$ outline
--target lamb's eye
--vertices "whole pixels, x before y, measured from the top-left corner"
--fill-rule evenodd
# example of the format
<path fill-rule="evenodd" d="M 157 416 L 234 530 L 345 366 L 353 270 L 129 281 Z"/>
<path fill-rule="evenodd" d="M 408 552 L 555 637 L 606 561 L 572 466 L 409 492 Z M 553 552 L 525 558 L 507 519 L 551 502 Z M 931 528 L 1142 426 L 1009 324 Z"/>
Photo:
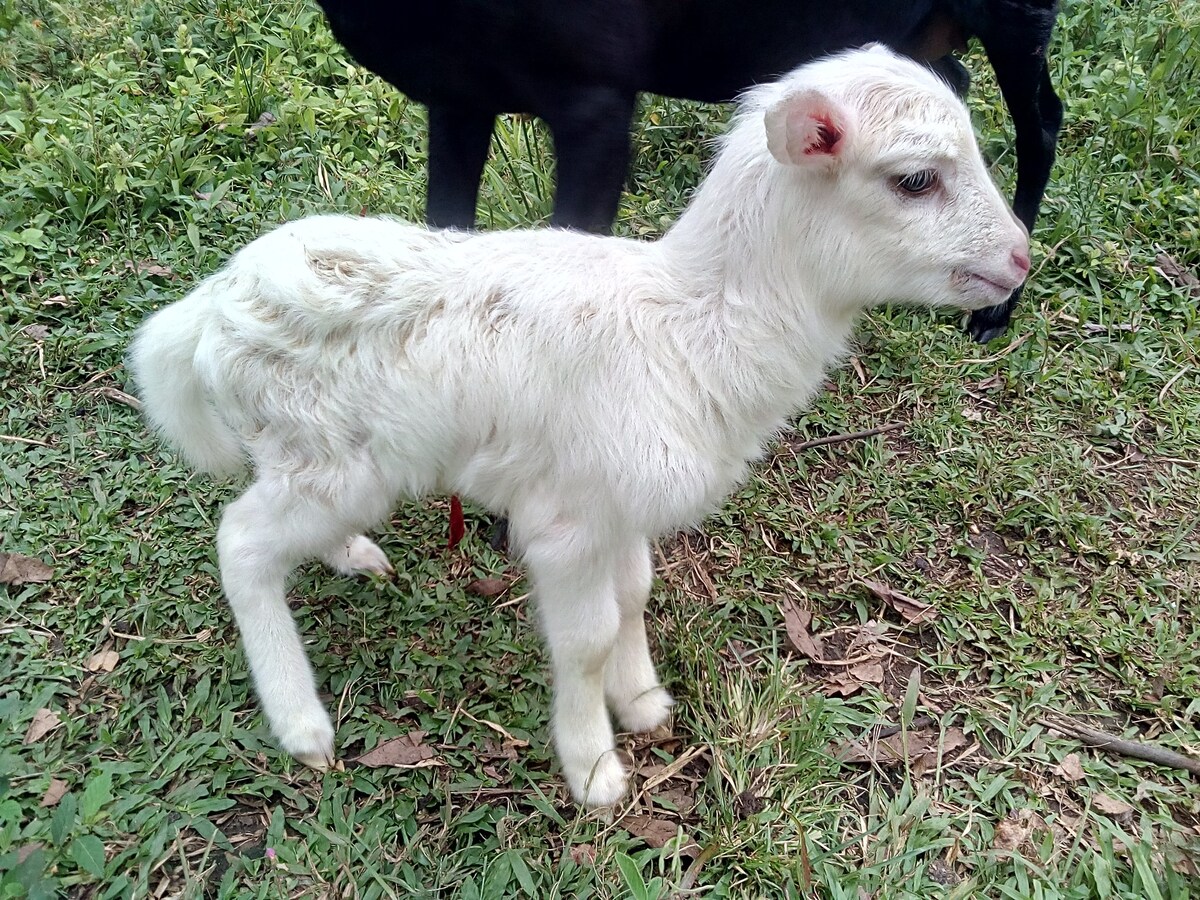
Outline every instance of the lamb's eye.
<path fill-rule="evenodd" d="M 894 182 L 896 189 L 902 193 L 913 197 L 927 195 L 937 187 L 939 180 L 937 171 L 933 169 L 926 169 L 904 176 L 896 178 Z"/>

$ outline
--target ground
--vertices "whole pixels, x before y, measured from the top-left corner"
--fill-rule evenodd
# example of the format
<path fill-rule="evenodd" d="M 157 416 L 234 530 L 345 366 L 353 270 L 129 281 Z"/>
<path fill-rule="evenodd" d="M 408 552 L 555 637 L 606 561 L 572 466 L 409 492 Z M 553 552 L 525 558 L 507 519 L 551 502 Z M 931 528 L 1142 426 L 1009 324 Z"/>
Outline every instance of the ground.
<path fill-rule="evenodd" d="M 321 775 L 287 760 L 265 730 L 215 574 L 214 523 L 238 484 L 191 475 L 141 424 L 121 360 L 133 328 L 269 225 L 319 210 L 386 212 L 419 220 L 424 195 L 424 111 L 346 59 L 314 7 L 299 1 L 0 0 L 0 553 L 0 897 L 458 897 L 1183 898 L 1200 894 L 1200 797 L 1193 772 L 1084 745 L 1078 725 L 1190 756 L 1200 756 L 1200 648 L 1195 599 L 1200 569 L 1200 148 L 1200 4 L 1178 0 L 1068 3 L 1049 58 L 1067 109 L 1060 152 L 1033 245 L 1035 269 L 1010 333 L 987 347 L 971 343 L 952 316 L 884 309 L 862 323 L 853 357 L 723 508 L 696 530 L 659 541 L 651 630 L 664 678 L 678 700 L 669 730 L 623 742 L 636 775 L 633 795 L 609 816 L 583 813 L 568 799 L 547 741 L 547 674 L 520 567 L 490 549 L 476 510 L 465 542 L 446 551 L 446 498 L 404 506 L 377 536 L 399 571 L 394 579 L 345 579 L 311 565 L 293 585 L 294 608 L 337 725 L 341 766 Z M 650 99 L 641 111 L 618 232 L 653 239 L 678 215 L 729 115 L 726 109 Z M 547 137 L 535 121 L 509 116 L 501 122 L 480 205 L 485 228 L 544 221 L 554 172 Z M 983 56 L 973 52 L 971 109 L 997 180 L 1012 190 L 1012 133 Z M 872 436 L 808 443 L 888 426 Z"/>

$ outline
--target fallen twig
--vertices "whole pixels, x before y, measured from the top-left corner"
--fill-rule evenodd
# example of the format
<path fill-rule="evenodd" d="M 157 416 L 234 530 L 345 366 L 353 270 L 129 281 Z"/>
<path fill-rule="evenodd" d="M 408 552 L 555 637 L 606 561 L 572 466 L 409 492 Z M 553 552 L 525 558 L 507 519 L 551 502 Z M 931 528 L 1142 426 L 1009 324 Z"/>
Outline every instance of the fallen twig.
<path fill-rule="evenodd" d="M 1168 456 L 1157 456 L 1153 458 L 1157 461 L 1192 467 L 1200 465 L 1200 460 L 1190 459 Z"/>
<path fill-rule="evenodd" d="M 1200 776 L 1200 760 L 1157 745 L 1144 743 L 1121 738 L 1092 728 L 1077 722 L 1066 720 L 1053 720 L 1044 718 L 1038 720 L 1039 724 L 1076 739 L 1086 746 L 1104 750 L 1110 753 L 1148 761 L 1156 764 L 1187 771 L 1194 775 Z"/>
<path fill-rule="evenodd" d="M 794 443 L 789 442 L 789 446 L 793 451 L 808 449 L 814 447 L 862 439 L 904 428 L 906 423 L 890 423 L 885 425 L 859 432 L 838 434 Z"/>
<path fill-rule="evenodd" d="M 212 637 L 212 629 L 206 628 L 195 634 L 173 639 L 153 638 L 116 630 L 109 619 L 105 616 L 102 625 L 107 635 L 127 641 L 147 642 L 152 644 L 167 645 L 201 642 L 206 642 Z"/>
<path fill-rule="evenodd" d="M 701 743 L 690 747 L 682 754 L 656 774 L 647 778 L 639 790 L 637 799 L 641 800 L 654 788 L 677 776 L 689 763 L 708 754 L 709 748 Z"/>
<path fill-rule="evenodd" d="M 49 443 L 39 440 L 12 435 L 0 434 L 0 440 L 8 441 L 25 444 L 44 447 L 51 447 Z"/>
<path fill-rule="evenodd" d="M 116 388 L 109 386 L 103 386 L 95 390 L 95 392 L 109 399 L 140 411 L 142 406 L 140 400 L 133 396 Z"/>

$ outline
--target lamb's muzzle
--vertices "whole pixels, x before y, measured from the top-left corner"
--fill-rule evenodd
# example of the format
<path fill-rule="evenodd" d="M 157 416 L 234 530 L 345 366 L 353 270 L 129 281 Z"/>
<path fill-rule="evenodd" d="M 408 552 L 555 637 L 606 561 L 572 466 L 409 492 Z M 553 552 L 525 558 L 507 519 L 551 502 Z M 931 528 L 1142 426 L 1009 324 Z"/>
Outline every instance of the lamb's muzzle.
<path fill-rule="evenodd" d="M 285 599 L 286 577 L 304 559 L 320 558 L 339 571 L 389 571 L 388 559 L 361 532 L 383 521 L 400 498 L 452 491 L 510 517 L 512 544 L 523 556 L 534 586 L 554 670 L 553 735 L 572 794 L 591 806 L 615 803 L 626 790 L 626 774 L 615 752 L 608 708 L 624 728 L 643 731 L 666 721 L 671 703 L 648 654 L 643 612 L 651 586 L 650 538 L 696 522 L 723 500 L 776 429 L 819 388 L 826 367 L 842 355 L 857 313 L 888 299 L 978 310 L 1021 283 L 1028 269 L 1028 239 L 988 176 L 962 103 L 926 69 L 877 47 L 824 59 L 749 93 L 712 171 L 675 227 L 656 244 L 546 230 L 471 235 L 434 232 L 388 219 L 328 215 L 292 222 L 256 240 L 181 301 L 153 315 L 137 333 L 130 359 L 149 420 L 198 468 L 224 472 L 251 463 L 255 481 L 226 509 L 217 535 L 221 572 L 265 713 L 284 749 L 312 766 L 334 759 L 334 735 Z"/>

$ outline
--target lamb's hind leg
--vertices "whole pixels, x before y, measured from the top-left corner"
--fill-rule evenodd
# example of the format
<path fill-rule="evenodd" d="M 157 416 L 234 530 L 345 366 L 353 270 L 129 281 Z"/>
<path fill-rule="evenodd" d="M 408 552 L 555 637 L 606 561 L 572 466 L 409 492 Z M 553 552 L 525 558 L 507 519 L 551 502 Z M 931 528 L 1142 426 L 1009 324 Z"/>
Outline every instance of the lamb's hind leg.
<path fill-rule="evenodd" d="M 286 600 L 286 580 L 291 571 L 307 558 L 332 556 L 331 548 L 342 546 L 346 533 L 379 510 L 367 508 L 359 497 L 343 496 L 344 507 L 321 501 L 270 478 L 261 478 L 225 510 L 218 532 L 218 549 L 223 586 L 236 620 L 261 705 L 272 730 L 286 751 L 307 765 L 322 769 L 333 763 L 333 726 L 317 694 L 314 678 Z M 352 509 L 354 522 L 341 511 Z"/>
<path fill-rule="evenodd" d="M 617 754 L 604 696 L 604 669 L 618 632 L 620 615 L 617 604 L 611 553 L 590 539 L 585 528 L 559 517 L 530 532 L 515 514 L 511 526 L 529 569 L 550 652 L 554 681 L 552 732 L 564 774 L 575 800 L 590 806 L 608 806 L 619 800 L 626 791 L 627 775 Z"/>
<path fill-rule="evenodd" d="M 362 534 L 358 534 L 349 538 L 333 551 L 323 556 L 323 562 L 332 569 L 342 574 L 353 575 L 364 572 L 381 575 L 391 575 L 395 572 L 386 555 L 379 546 Z"/>
<path fill-rule="evenodd" d="M 616 564 L 616 586 L 620 615 L 620 625 L 616 641 L 605 670 L 605 688 L 607 697 L 621 725 L 632 732 L 649 731 L 666 722 L 673 702 L 668 692 L 660 685 L 648 647 L 644 614 L 652 583 L 652 565 L 647 541 L 640 540 L 632 543 Z"/>

